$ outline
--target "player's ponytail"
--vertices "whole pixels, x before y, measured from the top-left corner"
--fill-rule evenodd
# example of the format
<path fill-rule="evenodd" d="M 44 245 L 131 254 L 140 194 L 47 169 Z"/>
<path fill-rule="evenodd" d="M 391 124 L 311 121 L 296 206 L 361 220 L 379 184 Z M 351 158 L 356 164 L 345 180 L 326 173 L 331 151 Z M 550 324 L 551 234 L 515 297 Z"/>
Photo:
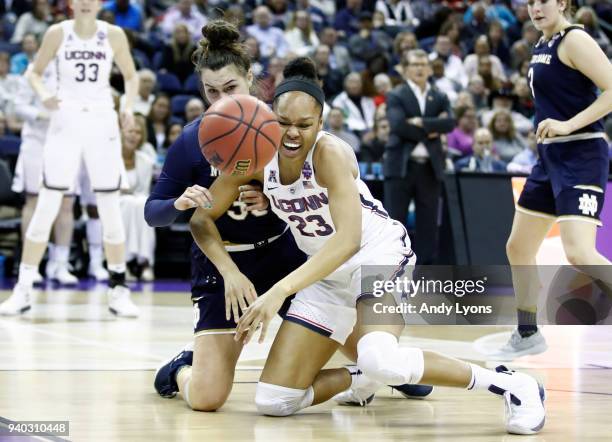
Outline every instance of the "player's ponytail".
<path fill-rule="evenodd" d="M 240 33 L 236 26 L 229 22 L 224 20 L 215 20 L 210 22 L 202 28 L 202 33 L 203 37 L 199 42 L 198 47 L 191 58 L 196 68 L 196 72 L 200 72 L 204 69 L 210 69 L 215 71 L 229 65 L 235 65 L 243 75 L 246 75 L 251 66 L 251 62 L 245 47 L 240 42 Z"/>

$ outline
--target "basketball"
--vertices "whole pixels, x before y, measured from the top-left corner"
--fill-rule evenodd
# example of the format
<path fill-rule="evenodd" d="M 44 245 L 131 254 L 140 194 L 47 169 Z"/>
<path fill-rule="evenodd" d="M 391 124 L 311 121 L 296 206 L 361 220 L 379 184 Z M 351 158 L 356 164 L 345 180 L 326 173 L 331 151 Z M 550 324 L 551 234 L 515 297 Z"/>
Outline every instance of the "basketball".
<path fill-rule="evenodd" d="M 228 175 L 251 175 L 263 169 L 268 162 L 273 158 L 281 139 L 281 130 L 275 115 L 265 103 L 249 95 L 231 95 L 216 102 L 206 111 L 200 124 L 198 134 L 201 151 L 208 162 L 222 173 Z"/>

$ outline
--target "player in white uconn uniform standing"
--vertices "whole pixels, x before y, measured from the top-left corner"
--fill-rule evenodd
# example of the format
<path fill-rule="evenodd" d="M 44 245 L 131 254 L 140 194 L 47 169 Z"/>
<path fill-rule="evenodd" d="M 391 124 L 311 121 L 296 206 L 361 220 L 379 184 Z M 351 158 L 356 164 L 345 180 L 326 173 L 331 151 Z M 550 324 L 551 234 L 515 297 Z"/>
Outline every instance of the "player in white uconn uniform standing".
<path fill-rule="evenodd" d="M 538 432 L 544 425 L 544 391 L 532 377 L 500 367 L 492 371 L 429 351 L 400 347 L 398 341 L 404 325 L 379 325 L 359 323 L 371 303 L 361 302 L 367 297 L 361 286 L 361 270 L 363 265 L 385 265 L 384 278 L 392 280 L 404 271 L 404 266 L 415 260 L 402 224 L 391 219 L 359 178 L 357 162 L 352 148 L 335 137 L 321 132 L 324 95 L 317 81 L 316 69 L 310 59 L 301 57 L 291 61 L 283 71 L 285 79 L 275 90 L 274 109 L 281 126 L 282 139 L 276 158 L 260 173 L 250 177 L 220 176 L 210 188 L 214 208 L 197 210 L 191 222 L 194 239 L 215 265 L 230 269 L 232 264 L 214 224 L 214 218 L 224 212 L 238 194 L 240 186 L 254 179 L 261 181 L 275 213 L 289 224 L 299 247 L 310 256 L 306 262 L 252 302 L 238 322 L 236 338 L 248 341 L 261 324 L 260 342 L 264 337 L 270 321 L 288 296 L 297 293 L 275 338 L 256 390 L 255 404 L 262 414 L 287 417 L 309 406 L 323 402 L 340 393 L 362 400 L 379 386 L 423 383 L 489 391 L 504 397 L 506 406 L 506 428 L 509 433 L 530 434 Z M 343 344 L 356 346 L 358 372 L 344 368 L 321 370 L 336 351 Z M 381 302 L 393 302 L 387 294 L 380 298 Z M 235 293 L 246 293 L 245 287 L 239 287 Z"/>
<path fill-rule="evenodd" d="M 73 0 L 71 4 L 75 18 L 51 26 L 45 35 L 35 61 L 26 76 L 43 103 L 52 113 L 43 156 L 43 182 L 34 214 L 27 232 L 18 280 L 11 297 L 0 306 L 0 314 L 15 315 L 30 310 L 32 283 L 47 245 L 51 226 L 59 209 L 63 195 L 71 190 L 83 161 L 96 196 L 102 225 L 105 251 L 110 273 L 109 310 L 116 315 L 134 317 L 140 312 L 131 300 L 129 290 L 125 284 L 125 236 L 119 204 L 119 192 L 122 171 L 121 142 L 118 118 L 113 106 L 109 77 L 113 62 L 119 67 L 125 81 L 126 105 L 121 114 L 121 124 L 126 127 L 133 125 L 132 105 L 138 89 L 138 80 L 125 33 L 118 27 L 95 19 L 102 5 L 100 0 Z M 58 88 L 57 95 L 45 88 L 40 77 L 52 59 L 58 65 Z"/>

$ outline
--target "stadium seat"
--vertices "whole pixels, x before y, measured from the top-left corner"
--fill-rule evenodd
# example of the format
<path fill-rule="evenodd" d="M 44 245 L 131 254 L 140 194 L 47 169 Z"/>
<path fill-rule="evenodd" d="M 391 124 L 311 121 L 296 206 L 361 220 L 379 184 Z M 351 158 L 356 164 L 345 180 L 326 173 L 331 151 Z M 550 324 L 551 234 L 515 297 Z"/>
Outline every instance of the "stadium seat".
<path fill-rule="evenodd" d="M 19 150 L 21 142 L 21 138 L 19 136 L 11 135 L 0 136 L 0 156 L 16 156 L 19 154 Z"/>
<path fill-rule="evenodd" d="M 152 63 L 153 69 L 158 72 L 161 66 L 163 56 L 162 52 L 156 52 L 153 57 L 152 59 Z"/>
<path fill-rule="evenodd" d="M 11 56 L 17 53 L 21 50 L 21 46 L 20 44 L 12 43 L 4 41 L 0 41 L 0 52 L 8 52 Z"/>
<path fill-rule="evenodd" d="M 184 83 L 183 88 L 184 93 L 192 95 L 199 96 L 200 93 L 198 73 L 193 73 L 186 79 Z"/>
<path fill-rule="evenodd" d="M 182 117 L 184 116 L 186 103 L 195 96 L 190 95 L 186 95 L 180 94 L 182 95 L 176 95 L 171 98 L 171 112 L 173 116 Z"/>
<path fill-rule="evenodd" d="M 178 94 L 182 92 L 182 86 L 178 78 L 174 74 L 158 72 L 157 75 L 157 82 L 159 90 L 166 93 L 170 95 L 174 95 Z"/>

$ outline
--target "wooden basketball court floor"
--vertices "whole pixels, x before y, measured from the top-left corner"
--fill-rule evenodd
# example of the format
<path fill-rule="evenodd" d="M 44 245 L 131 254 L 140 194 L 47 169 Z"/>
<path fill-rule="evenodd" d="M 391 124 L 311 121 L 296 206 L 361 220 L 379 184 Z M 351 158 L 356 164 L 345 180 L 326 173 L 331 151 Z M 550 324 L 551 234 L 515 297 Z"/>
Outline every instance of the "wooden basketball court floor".
<path fill-rule="evenodd" d="M 259 416 L 253 403 L 255 385 L 272 339 L 263 344 L 249 344 L 241 357 L 232 394 L 224 406 L 215 413 L 192 412 L 180 398 L 164 399 L 155 394 L 152 384 L 155 367 L 176 353 L 191 339 L 192 310 L 187 292 L 160 291 L 152 285 L 139 286 L 134 296 L 142 311 L 142 317 L 134 320 L 113 318 L 106 310 L 105 287 L 101 285 L 86 290 L 48 289 L 39 290 L 35 310 L 23 317 L 0 319 L 0 431 L 14 421 L 70 421 L 70 435 L 62 437 L 4 438 L 0 433 L 0 440 L 145 441 L 286 441 L 430 441 L 515 441 L 522 437 L 506 435 L 503 428 L 503 402 L 493 395 L 438 387 L 426 400 L 407 400 L 389 388 L 382 390 L 367 408 L 341 407 L 331 402 L 307 409 L 292 417 L 278 418 Z M 558 441 L 609 440 L 612 427 L 612 326 L 548 326 L 543 329 L 549 345 L 549 351 L 542 355 L 521 358 L 508 365 L 529 372 L 544 382 L 547 388 L 547 424 L 539 435 L 521 438 L 532 441 Z M 508 335 L 509 327 L 418 326 L 406 328 L 402 343 L 443 352 L 491 367 L 498 365 L 479 352 L 503 342 Z M 329 365 L 337 366 L 347 361 L 336 355 Z M 11 292 L 2 289 L 0 302 Z"/>

